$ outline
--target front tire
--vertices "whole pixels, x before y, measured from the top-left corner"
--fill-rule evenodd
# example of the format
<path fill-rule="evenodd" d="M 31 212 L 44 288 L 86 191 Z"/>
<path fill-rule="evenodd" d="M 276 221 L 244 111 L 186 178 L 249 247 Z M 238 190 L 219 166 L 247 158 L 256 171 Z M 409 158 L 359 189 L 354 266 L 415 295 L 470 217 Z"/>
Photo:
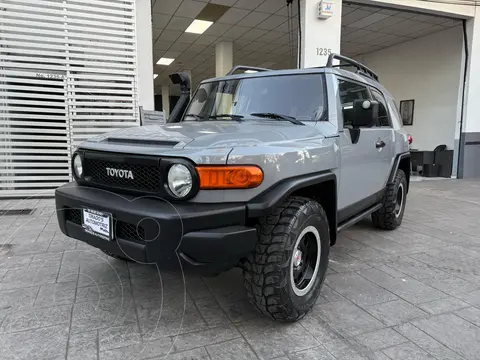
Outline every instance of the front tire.
<path fill-rule="evenodd" d="M 254 252 L 247 260 L 244 265 L 244 283 L 249 300 L 260 312 L 274 319 L 292 322 L 299 320 L 305 316 L 315 303 L 319 295 L 327 271 L 330 245 L 330 236 L 327 215 L 320 204 L 307 198 L 299 197 L 290 197 L 270 215 L 259 220 L 259 238 Z"/>
<path fill-rule="evenodd" d="M 391 184 L 388 184 L 383 201 L 383 207 L 372 214 L 372 221 L 375 227 L 386 230 L 394 230 L 400 226 L 402 222 L 406 203 L 407 187 L 407 181 L 406 176 L 403 170 L 398 169 L 394 180 Z"/>

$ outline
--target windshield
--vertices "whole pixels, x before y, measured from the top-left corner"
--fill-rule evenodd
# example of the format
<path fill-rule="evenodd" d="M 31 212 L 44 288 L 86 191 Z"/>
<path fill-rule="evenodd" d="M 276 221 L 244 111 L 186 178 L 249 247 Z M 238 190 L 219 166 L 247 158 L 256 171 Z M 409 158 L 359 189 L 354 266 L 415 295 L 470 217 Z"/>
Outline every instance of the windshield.
<path fill-rule="evenodd" d="M 259 77 L 211 82 L 200 85 L 185 114 L 184 121 L 203 121 L 228 120 L 232 121 L 257 120 L 263 120 L 267 121 L 278 120 L 282 121 L 287 120 L 313 121 L 320 120 L 324 111 L 324 90 L 322 74 L 313 74 Z"/>

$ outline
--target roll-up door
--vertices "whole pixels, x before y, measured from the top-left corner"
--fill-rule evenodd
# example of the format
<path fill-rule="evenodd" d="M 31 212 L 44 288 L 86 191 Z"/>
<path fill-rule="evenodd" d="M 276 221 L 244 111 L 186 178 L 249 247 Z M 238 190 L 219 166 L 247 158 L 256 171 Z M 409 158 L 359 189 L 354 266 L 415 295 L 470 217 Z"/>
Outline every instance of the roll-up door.
<path fill-rule="evenodd" d="M 0 197 L 51 195 L 54 189 L 71 179 L 70 156 L 76 145 L 86 138 L 114 129 L 138 125 L 139 116 L 137 103 L 135 17 L 134 0 L 2 0 L 0 4 Z"/>

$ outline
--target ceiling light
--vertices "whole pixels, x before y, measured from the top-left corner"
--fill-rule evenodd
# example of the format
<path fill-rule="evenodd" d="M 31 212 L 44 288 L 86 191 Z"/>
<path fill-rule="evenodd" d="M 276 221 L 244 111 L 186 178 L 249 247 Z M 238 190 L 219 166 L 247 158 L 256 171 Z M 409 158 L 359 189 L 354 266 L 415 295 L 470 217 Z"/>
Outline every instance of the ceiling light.
<path fill-rule="evenodd" d="M 203 34 L 213 23 L 212 21 L 208 21 L 195 19 L 191 24 L 191 25 L 184 31 L 188 33 Z"/>
<path fill-rule="evenodd" d="M 256 73 L 259 71 L 253 70 L 247 70 L 243 73 L 250 74 Z"/>
<path fill-rule="evenodd" d="M 163 65 L 167 66 L 171 64 L 175 59 L 171 58 L 165 58 L 163 57 L 158 60 L 157 65 Z"/>
<path fill-rule="evenodd" d="M 158 74 L 154 74 L 153 78 L 156 79 L 158 76 Z"/>

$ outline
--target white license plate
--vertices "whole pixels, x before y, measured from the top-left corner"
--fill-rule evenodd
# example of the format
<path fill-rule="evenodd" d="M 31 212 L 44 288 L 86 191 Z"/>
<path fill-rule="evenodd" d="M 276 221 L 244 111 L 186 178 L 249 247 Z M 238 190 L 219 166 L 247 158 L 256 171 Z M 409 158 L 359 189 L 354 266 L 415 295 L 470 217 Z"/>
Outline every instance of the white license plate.
<path fill-rule="evenodd" d="M 83 209 L 83 222 L 82 226 L 86 232 L 91 234 L 102 238 L 106 240 L 112 240 L 111 233 L 111 215 L 106 213 L 99 212 L 94 210 L 87 209 Z"/>

